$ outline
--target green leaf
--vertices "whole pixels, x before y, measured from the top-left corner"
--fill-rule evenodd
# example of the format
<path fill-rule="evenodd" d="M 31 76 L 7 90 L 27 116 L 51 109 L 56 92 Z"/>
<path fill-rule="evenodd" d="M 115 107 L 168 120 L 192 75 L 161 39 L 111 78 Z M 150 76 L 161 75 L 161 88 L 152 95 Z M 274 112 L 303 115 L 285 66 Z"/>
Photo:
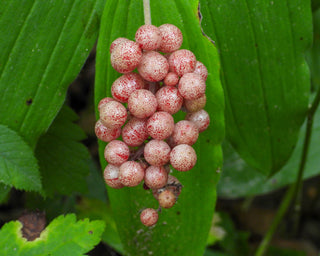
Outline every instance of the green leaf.
<path fill-rule="evenodd" d="M 232 148 L 228 143 L 224 143 L 223 147 L 224 157 L 224 164 L 221 178 L 218 185 L 218 195 L 227 198 L 235 198 L 245 196 L 261 194 L 275 190 L 292 183 L 296 181 L 300 161 L 304 142 L 306 124 L 304 124 L 300 131 L 298 142 L 294 151 L 291 157 L 285 166 L 276 174 L 273 177 L 269 178 L 256 171 L 256 170 L 246 164 Z M 320 161 L 319 157 L 320 153 L 319 139 L 320 135 L 320 107 L 315 114 L 314 119 L 311 139 L 310 141 L 309 150 L 304 173 L 304 179 L 312 177 L 320 174 Z"/>
<path fill-rule="evenodd" d="M 41 172 L 44 191 L 47 196 L 52 196 L 57 193 L 68 195 L 76 191 L 79 192 L 87 192 L 87 184 L 85 178 L 90 172 L 89 168 L 90 156 L 86 147 L 81 143 L 79 141 L 84 139 L 86 136 L 79 126 L 72 122 L 78 119 L 78 117 L 69 107 L 64 106 L 52 124 L 47 133 L 40 138 L 35 150 L 37 158 L 39 159 L 40 172 Z"/>
<path fill-rule="evenodd" d="M 25 142 L 16 132 L 5 126 L 0 124 L 0 182 L 11 187 L 14 186 L 15 188 L 30 191 L 41 191 L 42 188 L 41 183 L 40 175 L 36 158 L 34 157 L 32 149 Z"/>
<path fill-rule="evenodd" d="M 206 34 L 214 40 L 220 53 L 222 83 L 224 87 L 226 103 L 226 132 L 227 138 L 245 161 L 266 175 L 270 175 L 279 170 L 286 162 L 290 156 L 296 143 L 299 130 L 303 122 L 307 112 L 310 83 L 309 71 L 304 58 L 304 53 L 311 43 L 312 37 L 311 1 L 292 0 L 280 1 L 271 1 L 239 0 L 235 1 L 223 0 L 201 0 L 202 26 Z"/>
<path fill-rule="evenodd" d="M 140 223 L 139 211 L 146 207 L 158 208 L 158 204 L 149 191 L 144 191 L 141 186 L 134 188 L 124 188 L 120 190 L 108 189 L 108 193 L 121 240 L 127 255 L 164 255 L 171 251 L 175 255 L 203 255 L 215 205 L 216 196 L 215 187 L 219 177 L 218 171 L 222 163 L 222 154 L 220 144 L 224 136 L 223 95 L 219 77 L 219 67 L 217 51 L 207 38 L 202 35 L 197 14 L 198 1 L 167 0 L 165 1 L 151 1 L 151 11 L 152 23 L 157 26 L 166 23 L 173 23 L 182 30 L 184 41 L 182 47 L 193 51 L 198 59 L 206 65 L 210 74 L 207 81 L 207 92 L 208 102 L 206 108 L 211 117 L 211 124 L 208 130 L 201 134 L 200 138 L 194 146 L 198 156 L 198 161 L 194 169 L 186 173 L 173 173 L 181 182 L 184 186 L 178 202 L 174 207 L 168 210 L 163 210 L 159 217 L 158 224 L 153 228 L 146 228 Z M 110 88 L 114 80 L 119 76 L 112 68 L 110 62 L 109 47 L 112 41 L 118 37 L 126 37 L 132 40 L 136 31 L 143 23 L 143 12 L 142 1 L 135 0 L 127 1 L 114 1 L 107 1 L 103 15 L 97 50 L 95 89 L 95 99 L 96 107 L 100 99 L 110 94 Z M 106 165 L 103 155 L 104 143 L 100 143 L 99 147 L 102 166 Z M 110 22 L 110 17 L 114 17 L 113 22 Z"/>
<path fill-rule="evenodd" d="M 19 133 L 26 140 L 28 144 L 34 147 L 39 136 L 46 131 L 64 102 L 68 85 L 72 82 L 79 72 L 95 42 L 97 38 L 100 18 L 105 0 L 71 0 L 67 1 L 59 0 L 53 1 L 31 0 L 2 0 L 0 8 L 1 45 L 0 60 L 0 106 L 4 111 L 0 111 L 0 122 Z"/>
<path fill-rule="evenodd" d="M 8 197 L 10 190 L 11 187 L 3 184 L 1 182 L 0 185 L 0 203 L 4 203 L 8 198 Z"/>
<path fill-rule="evenodd" d="M 87 219 L 76 221 L 76 217 L 73 213 L 65 216 L 60 216 L 53 220 L 41 234 L 40 237 L 33 241 L 28 241 L 23 237 L 21 232 L 22 224 L 18 221 L 11 221 L 3 226 L 0 232 L 0 255 L 14 256 L 16 255 L 23 256 L 45 256 L 49 255 L 54 256 L 79 256 L 91 250 L 100 241 L 100 237 L 104 229 L 104 223 L 101 221 L 90 221 Z"/>

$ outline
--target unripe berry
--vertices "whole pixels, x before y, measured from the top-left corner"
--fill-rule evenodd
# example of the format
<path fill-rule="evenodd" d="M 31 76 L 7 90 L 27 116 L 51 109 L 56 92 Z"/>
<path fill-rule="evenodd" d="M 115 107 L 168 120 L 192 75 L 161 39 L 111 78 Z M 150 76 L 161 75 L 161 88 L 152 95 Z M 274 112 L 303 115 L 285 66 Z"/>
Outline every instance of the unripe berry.
<path fill-rule="evenodd" d="M 149 51 L 154 50 L 155 50 L 160 47 L 161 43 L 161 37 L 159 28 L 153 25 L 142 25 L 137 31 L 135 35 L 135 40 L 139 45 L 141 49 Z"/>
<path fill-rule="evenodd" d="M 172 52 L 180 48 L 181 45 L 183 41 L 183 36 L 179 28 L 171 24 L 164 24 L 159 27 L 159 28 L 161 35 L 161 44 L 159 50 L 162 52 L 167 53 Z"/>
<path fill-rule="evenodd" d="M 119 128 L 124 124 L 127 119 L 127 111 L 125 107 L 120 103 L 116 101 L 111 101 L 107 103 L 102 105 L 100 109 L 100 119 L 103 124 L 107 127 L 112 128 Z"/>
<path fill-rule="evenodd" d="M 166 189 L 160 193 L 158 197 L 159 205 L 164 208 L 171 208 L 176 202 L 176 197 L 172 191 Z"/>
<path fill-rule="evenodd" d="M 103 125 L 100 119 L 96 122 L 95 127 L 95 133 L 98 139 L 103 140 L 101 141 L 108 142 L 116 139 L 120 136 L 121 132 L 121 128 L 109 128 Z"/>
<path fill-rule="evenodd" d="M 129 146 L 130 146 L 134 147 L 139 146 L 147 139 L 149 135 L 147 131 L 147 119 L 132 118 L 123 128 L 122 131 L 122 138 L 125 143 Z"/>
<path fill-rule="evenodd" d="M 196 163 L 197 159 L 196 153 L 194 149 L 190 146 L 186 144 L 180 144 L 173 148 L 170 154 L 170 162 L 173 168 L 174 168 L 178 171 L 187 171 L 192 169 Z"/>
<path fill-rule="evenodd" d="M 173 72 L 169 72 L 164 79 L 164 84 L 168 86 L 173 86 L 177 85 L 179 80 L 179 76 L 175 73 Z"/>
<path fill-rule="evenodd" d="M 197 141 L 199 134 L 197 126 L 192 122 L 187 120 L 182 120 L 175 124 L 174 130 L 172 136 L 173 140 L 175 145 L 184 144 L 192 145 Z"/>
<path fill-rule="evenodd" d="M 183 102 L 183 98 L 180 94 L 177 88 L 172 86 L 165 86 L 158 90 L 156 94 L 156 98 L 158 103 L 158 110 L 168 112 L 168 113 L 173 114 L 177 112 L 181 109 Z"/>
<path fill-rule="evenodd" d="M 120 37 L 116 39 L 111 43 L 110 48 L 110 53 L 112 53 L 112 51 L 113 51 L 115 47 L 124 42 L 129 41 L 130 41 L 129 39 L 122 37 Z"/>
<path fill-rule="evenodd" d="M 145 118 L 151 116 L 156 110 L 158 105 L 157 100 L 155 96 L 152 92 L 149 91 L 144 89 L 140 89 L 133 92 L 130 96 L 128 100 L 128 106 L 130 113 L 134 116 L 138 118 Z"/>
<path fill-rule="evenodd" d="M 194 54 L 190 51 L 185 49 L 181 49 L 183 50 L 178 50 L 172 53 L 169 58 L 168 63 L 169 61 L 169 70 L 178 74 L 180 77 L 187 73 L 191 73 L 195 70 L 196 64 L 196 58 Z"/>
<path fill-rule="evenodd" d="M 102 105 L 103 105 L 111 101 L 114 101 L 114 99 L 110 97 L 106 97 L 102 99 L 99 101 L 98 108 L 99 112 L 100 110 Z"/>
<path fill-rule="evenodd" d="M 157 52 L 154 51 L 144 52 L 142 58 L 137 68 L 140 75 L 146 80 L 151 82 L 155 82 L 163 80 L 167 74 L 169 70 L 169 65 L 167 60 L 164 56 Z"/>
<path fill-rule="evenodd" d="M 155 209 L 149 208 L 147 208 L 143 210 L 140 215 L 140 219 L 143 225 L 148 226 L 148 227 L 152 226 L 156 224 L 158 220 L 158 213 Z"/>
<path fill-rule="evenodd" d="M 157 166 L 162 166 L 166 164 L 169 161 L 170 157 L 170 153 L 171 149 L 167 143 L 161 140 L 150 140 L 145 146 L 144 151 L 144 155 L 145 159 L 150 165 Z"/>
<path fill-rule="evenodd" d="M 153 139 L 162 140 L 168 138 L 173 132 L 175 126 L 173 117 L 169 113 L 162 111 L 154 113 L 148 120 L 147 123 L 147 127 L 148 133 Z"/>
<path fill-rule="evenodd" d="M 206 94 L 204 94 L 200 97 L 192 100 L 184 100 L 184 105 L 187 111 L 190 112 L 196 112 L 204 108 L 206 104 Z"/>
<path fill-rule="evenodd" d="M 194 73 L 199 74 L 204 81 L 206 81 L 208 75 L 208 71 L 206 67 L 202 62 L 198 61 L 196 62 L 196 66 L 194 72 Z"/>
<path fill-rule="evenodd" d="M 114 165 L 108 164 L 104 170 L 104 179 L 105 181 L 108 186 L 116 189 L 120 189 L 121 188 L 125 186 L 120 182 L 119 177 L 119 167 L 118 167 Z"/>
<path fill-rule="evenodd" d="M 133 161 L 127 161 L 120 166 L 119 171 L 119 178 L 121 183 L 126 186 L 131 187 L 137 186 L 143 179 L 144 177 L 144 170 L 140 164 L 140 163 Z"/>
<path fill-rule="evenodd" d="M 110 164 L 114 165 L 119 166 L 123 163 L 127 161 L 130 155 L 130 151 L 129 148 L 126 143 L 123 142 L 118 140 L 113 140 L 106 146 L 104 152 L 104 156 L 107 162 Z"/>
<path fill-rule="evenodd" d="M 158 189 L 166 185 L 167 184 L 168 174 L 164 167 L 162 166 L 149 166 L 145 171 L 145 175 L 144 180 L 145 184 L 151 189 Z"/>
<path fill-rule="evenodd" d="M 139 89 L 143 89 L 144 87 L 144 82 L 142 78 L 139 74 L 135 73 L 128 73 L 123 75 L 114 81 L 111 88 L 111 92 L 113 97 L 120 102 L 124 103 L 128 101 L 128 99 L 132 92 Z"/>
<path fill-rule="evenodd" d="M 200 132 L 201 132 L 205 131 L 208 127 L 210 123 L 210 119 L 209 114 L 203 109 L 196 112 L 187 114 L 186 117 L 186 119 L 194 123 Z"/>
<path fill-rule="evenodd" d="M 111 53 L 111 64 L 112 66 L 117 72 L 122 73 L 127 73 L 133 71 L 138 65 L 141 60 L 142 56 L 142 52 L 138 44 L 137 43 L 130 40 L 126 41 L 124 41 L 116 45 L 113 49 Z"/>
<path fill-rule="evenodd" d="M 185 73 L 180 79 L 178 85 L 178 89 L 183 98 L 189 100 L 196 99 L 202 96 L 205 94 L 206 86 L 205 82 L 200 76 L 200 75 L 193 73 Z"/>

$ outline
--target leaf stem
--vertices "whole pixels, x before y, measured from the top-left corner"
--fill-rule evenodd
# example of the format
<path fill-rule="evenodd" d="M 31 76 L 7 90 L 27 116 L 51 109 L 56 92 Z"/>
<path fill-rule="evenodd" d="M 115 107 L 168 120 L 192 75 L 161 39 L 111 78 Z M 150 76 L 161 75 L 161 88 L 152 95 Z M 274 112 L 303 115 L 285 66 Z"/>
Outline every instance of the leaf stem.
<path fill-rule="evenodd" d="M 150 4 L 150 0 L 143 0 L 144 16 L 144 21 L 146 25 L 150 25 L 152 24 L 151 21 L 151 13 Z"/>
<path fill-rule="evenodd" d="M 307 159 L 308 151 L 312 133 L 312 128 L 314 115 L 319 105 L 320 101 L 320 91 L 319 89 L 308 112 L 307 119 L 307 124 L 304 142 L 299 169 L 296 182 L 289 187 L 283 199 L 274 219 L 270 227 L 262 241 L 259 246 L 254 256 L 263 256 L 266 251 L 273 236 L 279 224 L 282 220 L 290 205 L 294 198 L 296 198 L 296 210 L 299 210 L 299 197 L 297 197 L 300 192 L 302 187 L 303 175 Z"/>

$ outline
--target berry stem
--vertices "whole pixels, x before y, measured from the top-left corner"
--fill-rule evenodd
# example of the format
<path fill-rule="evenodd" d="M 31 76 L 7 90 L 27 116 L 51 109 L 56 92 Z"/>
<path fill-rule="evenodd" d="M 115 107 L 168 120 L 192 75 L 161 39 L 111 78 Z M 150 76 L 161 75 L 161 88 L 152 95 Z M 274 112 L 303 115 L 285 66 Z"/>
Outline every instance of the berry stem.
<path fill-rule="evenodd" d="M 151 21 L 151 13 L 150 4 L 150 0 L 143 0 L 144 16 L 144 21 L 146 25 L 150 25 L 152 24 Z"/>

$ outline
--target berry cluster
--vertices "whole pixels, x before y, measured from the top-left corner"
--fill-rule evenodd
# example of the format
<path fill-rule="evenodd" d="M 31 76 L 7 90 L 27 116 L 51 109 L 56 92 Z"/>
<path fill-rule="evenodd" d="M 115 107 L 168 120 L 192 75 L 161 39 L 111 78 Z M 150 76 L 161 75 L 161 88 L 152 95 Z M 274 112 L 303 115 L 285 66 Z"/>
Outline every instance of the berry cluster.
<path fill-rule="evenodd" d="M 111 188 L 134 187 L 144 181 L 143 188 L 152 189 L 154 197 L 158 200 L 160 208 L 170 208 L 175 204 L 180 193 L 182 186 L 178 179 L 171 175 L 170 165 L 178 171 L 184 172 L 193 168 L 197 160 L 196 152 L 191 146 L 197 141 L 199 134 L 207 128 L 210 122 L 208 113 L 203 109 L 206 103 L 206 81 L 208 73 L 206 68 L 201 62 L 197 61 L 195 56 L 190 50 L 180 49 L 183 39 L 181 31 L 175 26 L 171 24 L 165 24 L 158 27 L 151 25 L 143 25 L 137 30 L 134 41 L 124 38 L 118 38 L 110 45 L 111 63 L 114 69 L 123 75 L 114 81 L 111 88 L 112 97 L 103 98 L 98 105 L 100 117 L 95 126 L 95 132 L 98 138 L 109 143 L 105 148 L 104 156 L 108 164 L 104 171 L 104 180 Z M 153 226 L 158 221 L 158 210 L 147 208 L 142 211 L 140 217 L 142 223 L 147 226 Z M 185 119 L 175 123 L 172 115 L 180 110 L 187 112 Z M 121 136 L 122 140 L 115 140 Z M 133 72 L 136 68 L 138 73 Z"/>

